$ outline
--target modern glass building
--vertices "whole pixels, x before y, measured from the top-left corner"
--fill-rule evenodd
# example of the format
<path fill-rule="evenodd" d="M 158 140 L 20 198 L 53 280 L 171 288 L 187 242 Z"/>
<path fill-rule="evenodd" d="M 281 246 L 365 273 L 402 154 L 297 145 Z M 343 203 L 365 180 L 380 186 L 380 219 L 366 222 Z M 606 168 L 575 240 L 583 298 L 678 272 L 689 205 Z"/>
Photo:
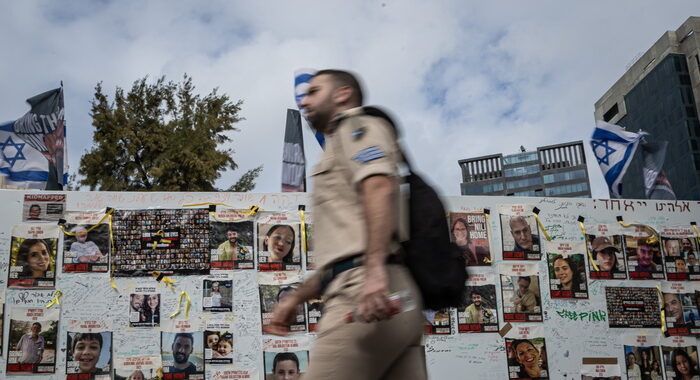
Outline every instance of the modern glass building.
<path fill-rule="evenodd" d="M 569 143 L 540 147 L 535 151 L 518 153 L 504 156 L 500 154 L 465 159 L 458 162 L 462 171 L 461 195 L 469 195 L 529 196 L 534 197 L 544 196 L 561 197 L 583 197 L 590 198 L 591 194 L 582 140 Z"/>
<path fill-rule="evenodd" d="M 698 117 L 700 105 L 700 17 L 690 17 L 678 30 L 666 32 L 646 53 L 641 56 L 595 105 L 595 118 L 625 127 L 629 131 L 636 132 L 641 130 L 650 134 L 646 141 L 669 141 L 663 169 L 678 199 L 700 200 L 700 123 Z M 622 198 L 646 198 L 643 178 L 643 162 L 641 150 L 638 148 L 623 179 Z"/>

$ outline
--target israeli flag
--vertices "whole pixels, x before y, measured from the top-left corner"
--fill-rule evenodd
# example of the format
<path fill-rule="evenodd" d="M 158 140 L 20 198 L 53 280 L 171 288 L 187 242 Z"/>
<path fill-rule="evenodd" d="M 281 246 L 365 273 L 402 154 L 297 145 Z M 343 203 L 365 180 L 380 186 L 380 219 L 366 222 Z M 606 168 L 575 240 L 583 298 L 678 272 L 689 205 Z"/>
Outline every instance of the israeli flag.
<path fill-rule="evenodd" d="M 305 68 L 296 70 L 294 74 L 295 96 L 295 100 L 298 107 L 303 116 L 304 112 L 303 108 L 301 105 L 301 101 L 306 95 L 308 91 L 309 83 L 312 78 L 316 74 L 317 70 L 308 68 Z M 322 133 L 319 132 L 315 132 L 315 136 L 322 148 L 324 145 L 325 139 Z"/>
<path fill-rule="evenodd" d="M 609 188 L 610 193 L 612 198 L 621 198 L 622 186 L 622 179 L 637 148 L 640 138 L 648 133 L 644 132 L 636 133 L 625 131 L 622 127 L 599 120 L 598 120 L 591 139 L 591 146 Z"/>

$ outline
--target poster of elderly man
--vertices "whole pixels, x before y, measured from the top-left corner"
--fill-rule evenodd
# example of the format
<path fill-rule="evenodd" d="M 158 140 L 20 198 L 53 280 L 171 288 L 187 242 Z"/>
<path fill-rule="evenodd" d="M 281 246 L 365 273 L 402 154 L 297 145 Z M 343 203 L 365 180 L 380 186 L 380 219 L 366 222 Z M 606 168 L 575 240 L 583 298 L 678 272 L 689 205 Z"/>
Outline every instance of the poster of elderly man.
<path fill-rule="evenodd" d="M 500 207 L 501 233 L 503 260 L 535 260 L 537 261 L 541 259 L 541 252 L 540 239 L 536 220 L 533 211 L 534 207 L 529 205 L 509 205 Z"/>

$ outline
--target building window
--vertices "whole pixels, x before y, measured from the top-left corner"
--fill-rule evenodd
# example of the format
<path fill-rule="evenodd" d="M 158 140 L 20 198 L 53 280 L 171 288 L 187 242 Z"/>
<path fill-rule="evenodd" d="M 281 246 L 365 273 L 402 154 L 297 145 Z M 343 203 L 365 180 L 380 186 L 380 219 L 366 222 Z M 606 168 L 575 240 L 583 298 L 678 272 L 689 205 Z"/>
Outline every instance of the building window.
<path fill-rule="evenodd" d="M 521 163 L 523 162 L 536 161 L 538 160 L 537 152 L 527 152 L 525 153 L 516 154 L 503 157 L 503 161 L 504 165 L 511 165 Z"/>
<path fill-rule="evenodd" d="M 579 192 L 588 191 L 588 187 L 587 183 L 577 183 L 573 184 L 569 184 L 549 188 L 545 188 L 545 195 L 550 196 L 555 196 L 563 194 L 575 193 Z"/>
<path fill-rule="evenodd" d="M 520 167 L 508 168 L 504 169 L 505 177 L 514 177 L 527 175 L 532 174 L 539 172 L 539 164 L 535 164 L 533 165 L 529 165 Z"/>
<path fill-rule="evenodd" d="M 609 121 L 617 115 L 619 110 L 618 108 L 618 104 L 616 102 L 603 116 L 604 121 L 608 122 Z"/>
<path fill-rule="evenodd" d="M 533 177 L 535 178 L 530 178 L 511 181 L 506 182 L 506 188 L 509 189 L 513 189 L 531 186 L 537 185 L 541 184 L 541 178 L 539 177 Z"/>
<path fill-rule="evenodd" d="M 543 175 L 543 179 L 545 184 L 554 183 L 572 180 L 585 178 L 586 174 L 584 169 L 567 172 Z"/>

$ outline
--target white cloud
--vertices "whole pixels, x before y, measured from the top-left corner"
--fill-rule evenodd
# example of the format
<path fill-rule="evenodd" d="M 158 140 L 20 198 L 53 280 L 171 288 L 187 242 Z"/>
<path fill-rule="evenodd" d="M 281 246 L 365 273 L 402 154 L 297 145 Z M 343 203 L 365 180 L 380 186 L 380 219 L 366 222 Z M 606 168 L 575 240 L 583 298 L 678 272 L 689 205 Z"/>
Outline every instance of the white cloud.
<path fill-rule="evenodd" d="M 146 75 L 179 80 L 185 72 L 191 74 L 200 92 L 205 93 L 216 87 L 234 99 L 244 99 L 240 132 L 231 136 L 241 170 L 265 164 L 256 191 L 278 192 L 285 109 L 294 107 L 292 81 L 293 70 L 302 67 L 340 67 L 362 74 L 370 103 L 386 106 L 398 117 L 412 159 L 445 194 L 458 194 L 460 178 L 458 159 L 500 152 L 513 154 L 521 144 L 528 148 L 574 140 L 587 140 L 593 130 L 593 103 L 619 78 L 632 58 L 655 42 L 664 31 L 677 28 L 688 16 L 700 14 L 698 3 L 694 0 L 661 3 L 652 1 L 584 2 L 533 1 L 519 2 L 400 1 L 325 2 L 217 2 L 139 1 L 58 3 L 6 2 L 0 18 L 0 42 L 5 50 L 0 65 L 3 87 L 0 96 L 0 120 L 14 119 L 27 111 L 22 100 L 65 81 L 70 165 L 76 170 L 81 153 L 92 145 L 89 106 L 95 84 L 101 81 L 110 94 L 116 86 L 128 88 L 133 81 Z M 589 166 L 595 196 L 606 196 L 602 177 L 592 161 Z M 308 159 L 314 161 L 320 151 L 310 132 L 305 133 Z M 218 185 L 225 187 L 244 171 L 225 174 Z"/>

